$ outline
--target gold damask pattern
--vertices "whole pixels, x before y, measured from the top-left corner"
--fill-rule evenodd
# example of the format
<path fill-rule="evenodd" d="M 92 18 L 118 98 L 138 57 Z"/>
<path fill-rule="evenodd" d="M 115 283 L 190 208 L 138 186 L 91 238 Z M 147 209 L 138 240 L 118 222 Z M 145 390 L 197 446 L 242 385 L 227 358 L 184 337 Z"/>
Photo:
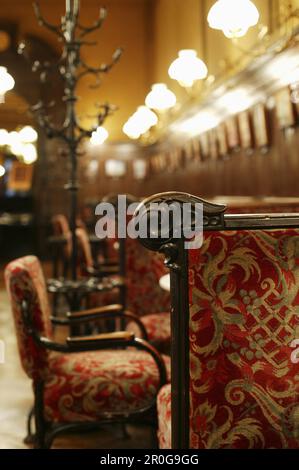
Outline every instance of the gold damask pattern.
<path fill-rule="evenodd" d="M 201 250 L 189 251 L 190 348 L 191 448 L 299 448 L 299 374 L 298 365 L 291 362 L 291 341 L 299 336 L 299 230 L 274 230 L 213 233 L 208 234 Z"/>

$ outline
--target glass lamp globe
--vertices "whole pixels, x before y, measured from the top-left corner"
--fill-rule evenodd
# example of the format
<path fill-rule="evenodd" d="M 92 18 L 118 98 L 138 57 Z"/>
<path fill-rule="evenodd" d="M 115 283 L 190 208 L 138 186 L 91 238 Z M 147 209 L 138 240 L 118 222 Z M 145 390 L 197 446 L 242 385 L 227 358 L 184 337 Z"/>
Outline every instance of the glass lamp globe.
<path fill-rule="evenodd" d="M 152 109 L 159 111 L 165 111 L 175 106 L 176 102 L 176 96 L 172 91 L 168 89 L 166 84 L 161 83 L 157 83 L 152 86 L 152 90 L 147 96 L 145 102 L 146 106 Z"/>
<path fill-rule="evenodd" d="M 255 26 L 258 22 L 259 18 L 259 14 L 258 10 L 252 1 L 248 0 L 218 0 L 211 8 L 208 15 L 208 22 L 210 27 L 214 29 L 222 30 L 225 36 L 229 38 L 237 38 L 245 35 L 250 27 Z"/>
<path fill-rule="evenodd" d="M 138 129 L 138 126 L 134 119 L 132 117 L 124 124 L 123 128 L 123 132 L 131 139 L 135 140 L 139 138 L 141 134 L 140 133 Z"/>
<path fill-rule="evenodd" d="M 5 93 L 13 88 L 15 84 L 15 82 L 12 76 L 7 72 L 7 68 L 2 66 L 0 66 L 0 103 L 4 103 L 5 97 Z"/>
<path fill-rule="evenodd" d="M 187 88 L 192 87 L 195 81 L 207 78 L 208 71 L 207 67 L 201 59 L 197 57 L 197 51 L 190 49 L 186 49 L 179 51 L 179 56 L 170 66 L 168 72 L 171 78 L 178 81 L 180 85 Z"/>
<path fill-rule="evenodd" d="M 99 126 L 92 134 L 91 138 L 90 139 L 90 143 L 93 145 L 102 145 L 107 139 L 109 135 L 108 131 L 102 126 Z"/>
<path fill-rule="evenodd" d="M 158 118 L 156 114 L 146 106 L 139 106 L 136 112 L 133 116 L 134 119 L 137 124 L 138 131 L 139 131 L 141 135 L 147 132 L 151 127 L 155 126 L 158 122 Z"/>

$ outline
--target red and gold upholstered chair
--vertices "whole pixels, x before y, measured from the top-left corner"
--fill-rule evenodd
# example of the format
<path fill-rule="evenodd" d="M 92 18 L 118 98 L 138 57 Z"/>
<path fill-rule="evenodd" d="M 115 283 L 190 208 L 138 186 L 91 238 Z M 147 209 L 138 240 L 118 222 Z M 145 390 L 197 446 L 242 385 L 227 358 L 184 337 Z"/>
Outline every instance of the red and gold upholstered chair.
<path fill-rule="evenodd" d="M 168 269 L 164 265 L 164 257 L 157 253 L 150 252 L 143 247 L 137 240 L 128 238 L 110 239 L 109 242 L 111 246 L 118 242 L 119 247 L 120 269 L 121 274 L 125 281 L 125 292 L 121 303 L 127 308 L 140 318 L 147 332 L 147 336 L 150 343 L 154 345 L 159 351 L 168 354 L 170 349 L 171 336 L 170 331 L 170 295 L 168 291 L 163 290 L 159 284 L 159 280 L 164 274 L 168 273 Z M 107 195 L 104 201 L 114 205 L 116 215 L 118 208 L 118 194 Z M 127 204 L 136 203 L 140 202 L 132 195 L 127 195 Z M 129 324 L 128 328 L 133 330 L 137 336 L 139 332 L 136 324 L 133 325 Z M 127 222 L 128 224 L 132 216 L 127 216 Z M 106 303 L 109 303 L 110 299 L 108 296 Z"/>
<path fill-rule="evenodd" d="M 42 448 L 50 447 L 55 437 L 61 432 L 72 430 L 88 430 L 113 421 L 124 422 L 154 413 L 157 391 L 167 380 L 165 364 L 170 365 L 167 357 L 162 358 L 158 352 L 144 340 L 136 338 L 128 331 L 95 336 L 67 338 L 65 342 L 56 343 L 53 338 L 50 311 L 45 282 L 40 263 L 36 257 L 28 256 L 11 262 L 6 268 L 5 273 L 6 286 L 10 296 L 22 366 L 33 384 L 34 396 L 34 411 L 36 430 L 35 447 Z M 123 314 L 121 306 L 112 306 L 71 314 L 66 320 L 53 319 L 57 324 L 67 325 L 74 322 L 81 324 L 101 318 L 122 316 L 131 321 L 135 317 L 129 313 Z"/>
<path fill-rule="evenodd" d="M 168 239 L 167 243 L 147 240 L 147 247 L 164 250 L 171 272 L 172 316 L 172 384 L 162 388 L 158 396 L 159 442 L 161 448 L 217 449 L 222 448 L 244 449 L 249 448 L 299 448 L 299 369 L 293 358 L 293 342 L 299 335 L 299 214 L 291 218 L 275 215 L 262 218 L 223 215 L 225 208 L 204 203 L 204 241 L 201 248 L 187 250 L 183 239 Z M 169 203 L 202 202 L 199 198 L 180 193 L 166 196 L 160 195 L 145 201 L 145 205 L 167 199 Z"/>
<path fill-rule="evenodd" d="M 162 352 L 169 353 L 171 336 L 170 331 L 170 293 L 162 289 L 159 283 L 159 279 L 169 271 L 164 265 L 163 256 L 158 253 L 154 253 L 147 250 L 140 244 L 138 240 L 127 238 L 125 242 L 125 271 L 126 293 L 126 307 L 139 317 L 146 329 L 149 341 Z"/>

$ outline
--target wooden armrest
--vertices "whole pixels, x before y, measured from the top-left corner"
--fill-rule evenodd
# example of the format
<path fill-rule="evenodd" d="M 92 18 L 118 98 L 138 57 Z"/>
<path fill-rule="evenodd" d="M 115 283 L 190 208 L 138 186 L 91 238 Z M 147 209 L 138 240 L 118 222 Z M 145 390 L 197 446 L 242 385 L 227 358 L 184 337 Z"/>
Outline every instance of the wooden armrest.
<path fill-rule="evenodd" d="M 105 347 L 121 345 L 134 341 L 134 334 L 126 331 L 120 331 L 122 332 L 117 332 L 102 334 L 91 336 L 68 337 L 66 341 L 69 347 L 78 349 L 82 348 L 87 349 L 96 348 L 105 346 Z"/>
<path fill-rule="evenodd" d="M 92 276 L 97 277 L 104 277 L 108 276 L 112 274 L 117 274 L 120 270 L 118 266 L 114 266 L 102 265 L 101 266 L 96 268 L 94 267 L 87 267 L 85 268 L 86 272 Z"/>
<path fill-rule="evenodd" d="M 100 315 L 106 313 L 115 313 L 122 312 L 124 307 L 120 304 L 112 304 L 114 305 L 109 305 L 107 306 L 94 308 L 75 312 L 71 312 L 67 313 L 67 318 L 70 320 L 79 319 L 83 319 L 87 317 L 92 316 Z"/>

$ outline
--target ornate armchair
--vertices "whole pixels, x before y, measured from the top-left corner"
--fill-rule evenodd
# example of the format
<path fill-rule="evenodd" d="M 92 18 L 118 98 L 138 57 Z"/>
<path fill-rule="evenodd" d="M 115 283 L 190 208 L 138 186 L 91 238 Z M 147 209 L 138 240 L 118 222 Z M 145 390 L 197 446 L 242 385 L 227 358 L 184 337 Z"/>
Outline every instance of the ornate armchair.
<path fill-rule="evenodd" d="M 122 307 L 118 305 L 78 312 L 71 314 L 65 319 L 51 319 L 45 283 L 40 263 L 36 257 L 30 256 L 13 261 L 5 268 L 5 279 L 12 306 L 21 361 L 25 371 L 33 383 L 34 397 L 34 412 L 36 432 L 35 448 L 48 448 L 59 433 L 71 430 L 89 430 L 108 422 L 124 422 L 151 414 L 155 409 L 156 396 L 159 388 L 167 382 L 166 366 L 169 362 L 167 357 L 162 358 L 156 350 L 144 340 L 127 331 L 87 337 L 71 337 L 61 344 L 54 341 L 51 320 L 59 325 L 83 324 L 103 318 L 116 318 L 120 316 L 124 319 L 137 322 L 143 332 L 143 326 L 135 316 L 129 312 L 123 312 Z"/>
<path fill-rule="evenodd" d="M 163 387 L 158 396 L 159 442 L 161 448 L 193 448 L 197 449 L 234 448 L 299 448 L 299 388 L 298 365 L 292 361 L 292 343 L 299 335 L 299 214 L 284 216 L 279 214 L 255 215 L 225 215 L 225 206 L 213 205 L 185 193 L 164 193 L 145 200 L 144 216 L 148 217 L 151 202 L 171 204 L 175 201 L 181 205 L 185 202 L 191 203 L 193 210 L 195 202 L 203 204 L 204 241 L 202 248 L 187 250 L 184 244 L 184 238 L 152 239 L 141 240 L 149 249 L 163 251 L 171 272 L 172 374 L 171 384 Z"/>

